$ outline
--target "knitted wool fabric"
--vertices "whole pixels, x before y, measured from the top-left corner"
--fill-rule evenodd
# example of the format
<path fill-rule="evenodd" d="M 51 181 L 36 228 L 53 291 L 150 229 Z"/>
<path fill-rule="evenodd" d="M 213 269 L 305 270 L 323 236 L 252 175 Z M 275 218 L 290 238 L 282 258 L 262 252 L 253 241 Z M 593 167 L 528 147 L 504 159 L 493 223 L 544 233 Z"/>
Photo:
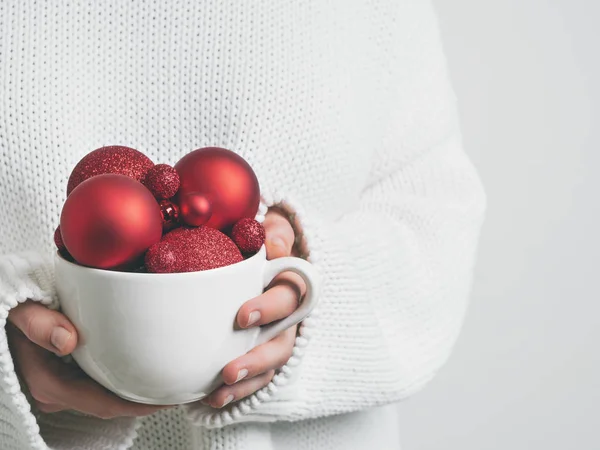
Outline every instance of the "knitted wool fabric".
<path fill-rule="evenodd" d="M 462 149 L 455 105 L 431 5 L 425 0 L 341 0 L 253 1 L 213 0 L 76 2 L 7 0 L 0 2 L 0 378 L 0 449 L 37 449 L 244 449 L 279 450 L 395 448 L 396 428 L 393 407 L 373 408 L 407 398 L 427 383 L 446 361 L 459 331 L 467 302 L 476 243 L 486 202 L 479 179 Z M 70 171 L 84 154 L 103 145 L 129 145 L 147 154 L 155 162 L 173 164 L 185 153 L 202 146 L 222 146 L 240 153 L 257 172 L 263 197 L 261 215 L 270 205 L 281 205 L 293 218 L 302 251 L 322 274 L 323 286 L 319 308 L 302 323 L 292 358 L 265 389 L 218 412 L 196 403 L 140 420 L 127 418 L 104 421 L 71 413 L 41 414 L 31 408 L 16 376 L 4 329 L 9 310 L 27 298 L 56 307 L 51 251 Z"/>

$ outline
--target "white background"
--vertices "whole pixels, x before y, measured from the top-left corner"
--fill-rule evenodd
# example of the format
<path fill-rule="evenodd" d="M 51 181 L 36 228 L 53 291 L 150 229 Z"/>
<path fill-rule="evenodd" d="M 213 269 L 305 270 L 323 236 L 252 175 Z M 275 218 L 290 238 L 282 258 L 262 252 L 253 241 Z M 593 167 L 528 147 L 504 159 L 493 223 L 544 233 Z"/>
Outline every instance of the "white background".
<path fill-rule="evenodd" d="M 600 13 L 598 0 L 511 0 L 493 1 L 471 0 L 435 0 L 451 73 L 460 104 L 465 146 L 479 170 L 487 190 L 489 207 L 481 242 L 471 306 L 464 329 L 451 360 L 426 390 L 401 405 L 401 428 L 406 450 L 556 450 L 561 449 L 600 450 Z"/>

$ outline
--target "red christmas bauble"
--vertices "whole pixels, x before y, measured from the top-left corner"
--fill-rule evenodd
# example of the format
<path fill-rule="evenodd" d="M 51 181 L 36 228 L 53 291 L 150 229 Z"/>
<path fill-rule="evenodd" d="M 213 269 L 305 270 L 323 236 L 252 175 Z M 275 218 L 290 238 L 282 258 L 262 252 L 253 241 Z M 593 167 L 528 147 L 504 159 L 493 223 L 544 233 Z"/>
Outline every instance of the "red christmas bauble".
<path fill-rule="evenodd" d="M 76 261 L 82 265 L 105 269 L 120 269 L 125 268 L 139 260 L 147 249 L 162 238 L 163 222 L 160 207 L 150 191 L 140 183 L 127 176 L 114 174 L 104 174 L 88 179 L 72 191 L 65 203 L 62 211 L 60 223 L 61 234 L 66 248 Z"/>
<path fill-rule="evenodd" d="M 176 237 L 180 234 L 188 233 L 186 232 L 191 228 L 185 227 L 180 227 L 176 228 L 164 235 L 163 236 L 162 240 L 167 240 L 172 239 Z"/>
<path fill-rule="evenodd" d="M 68 181 L 67 190 L 67 196 L 81 183 L 90 178 L 98 175 L 111 173 L 124 175 L 141 182 L 144 178 L 149 169 L 153 167 L 154 163 L 144 154 L 132 148 L 121 146 L 107 146 L 95 150 L 83 157 L 75 167 L 72 172 Z"/>
<path fill-rule="evenodd" d="M 165 235 L 161 241 L 151 247 L 146 253 L 145 262 L 148 272 L 157 273 L 192 272 L 207 270 L 225 266 L 242 261 L 243 257 L 234 242 L 227 236 L 216 229 L 205 226 L 195 228 L 179 228 Z"/>
<path fill-rule="evenodd" d="M 263 225 L 254 219 L 244 218 L 234 224 L 231 235 L 234 242 L 243 253 L 254 253 L 258 252 L 264 243 L 266 234 Z"/>
<path fill-rule="evenodd" d="M 205 224 L 210 220 L 212 213 L 212 208 L 210 202 L 205 195 L 199 193 L 191 192 L 180 196 L 178 200 L 181 218 L 184 223 L 191 226 L 200 226 Z"/>
<path fill-rule="evenodd" d="M 232 225 L 239 220 L 245 217 L 254 218 L 259 207 L 260 197 L 259 184 L 256 175 L 250 166 L 243 158 L 232 151 L 216 147 L 209 147 L 196 150 L 184 156 L 175 166 L 180 178 L 180 187 L 177 197 L 177 202 L 185 195 L 191 193 L 203 194 L 211 205 L 212 213 L 210 218 L 206 225 L 213 228 L 222 229 Z"/>
<path fill-rule="evenodd" d="M 163 231 L 168 231 L 179 226 L 179 207 L 175 204 L 168 200 L 160 200 L 159 203 L 163 220 Z"/>
<path fill-rule="evenodd" d="M 66 248 L 62 238 L 61 230 L 60 229 L 60 224 L 56 229 L 54 233 L 54 241 L 57 248 L 61 252 L 66 250 Z"/>
<path fill-rule="evenodd" d="M 157 199 L 168 199 L 172 197 L 177 193 L 180 183 L 178 173 L 172 166 L 165 164 L 157 164 L 148 170 L 143 181 L 144 185 L 150 190 Z"/>
<path fill-rule="evenodd" d="M 54 241 L 57 248 L 62 257 L 70 261 L 74 261 L 72 257 L 69 253 L 63 241 L 61 232 L 60 228 L 60 224 L 56 229 L 54 235 Z"/>

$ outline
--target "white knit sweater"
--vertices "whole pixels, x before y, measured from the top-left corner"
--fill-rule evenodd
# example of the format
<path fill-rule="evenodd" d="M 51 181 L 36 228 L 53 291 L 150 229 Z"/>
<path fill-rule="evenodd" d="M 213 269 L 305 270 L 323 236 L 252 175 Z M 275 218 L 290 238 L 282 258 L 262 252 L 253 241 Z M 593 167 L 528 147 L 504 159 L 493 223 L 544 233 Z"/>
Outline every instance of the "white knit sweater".
<path fill-rule="evenodd" d="M 394 408 L 374 408 L 406 398 L 427 383 L 446 360 L 459 331 L 467 302 L 476 242 L 486 202 L 478 177 L 462 150 L 454 99 L 448 80 L 436 22 L 428 0 L 165 1 L 41 1 L 4 0 L 0 2 L 0 262 L 0 449 L 70 449 L 241 449 L 279 450 L 397 448 Z M 89 150 L 108 144 L 130 145 L 148 154 L 157 163 L 175 163 L 184 153 L 206 145 L 231 148 L 249 161 L 259 176 L 265 206 L 280 203 L 294 213 L 304 249 L 323 275 L 324 285 L 319 309 L 303 323 L 292 358 L 266 389 L 219 412 L 196 404 L 142 419 L 103 420 L 67 413 L 45 415 L 31 410 L 15 374 L 4 330 L 8 310 L 28 298 L 49 304 L 56 301 L 50 259 L 53 231 L 58 222 L 70 169 Z"/>

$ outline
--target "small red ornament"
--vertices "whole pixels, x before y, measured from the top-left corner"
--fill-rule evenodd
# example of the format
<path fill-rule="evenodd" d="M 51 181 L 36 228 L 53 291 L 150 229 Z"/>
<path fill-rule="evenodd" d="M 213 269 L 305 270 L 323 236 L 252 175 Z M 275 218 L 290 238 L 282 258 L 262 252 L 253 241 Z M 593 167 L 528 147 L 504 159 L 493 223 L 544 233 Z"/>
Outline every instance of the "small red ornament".
<path fill-rule="evenodd" d="M 254 218 L 257 212 L 260 200 L 259 184 L 256 175 L 250 166 L 243 158 L 232 151 L 216 147 L 209 147 L 196 150 L 184 156 L 175 166 L 180 178 L 180 187 L 177 197 L 178 202 L 188 193 L 197 193 L 204 195 L 210 202 L 212 213 L 206 225 L 218 229 L 224 229 L 245 217 Z"/>
<path fill-rule="evenodd" d="M 54 235 L 54 241 L 57 248 L 61 256 L 66 259 L 70 261 L 74 261 L 72 257 L 69 253 L 63 241 L 61 232 L 60 228 L 60 224 L 56 229 Z"/>
<path fill-rule="evenodd" d="M 98 175 L 111 173 L 124 175 L 141 182 L 150 168 L 154 166 L 153 162 L 144 154 L 132 148 L 121 146 L 108 146 L 97 149 L 91 152 L 82 158 L 73 170 L 68 181 L 67 190 L 67 196 L 81 183 L 90 178 Z"/>
<path fill-rule="evenodd" d="M 161 239 L 163 228 L 163 221 L 160 208 L 154 197 L 142 184 L 127 176 L 114 174 L 106 174 L 93 177 L 80 184 L 67 198 L 62 211 L 60 225 L 61 233 L 65 246 L 76 261 L 82 265 L 106 269 L 120 269 L 125 268 L 139 260 L 147 249 Z"/>
<path fill-rule="evenodd" d="M 210 220 L 212 213 L 211 203 L 205 195 L 200 193 L 193 192 L 179 196 L 179 207 L 182 221 L 186 224 L 192 226 L 200 226 L 206 224 Z"/>
<path fill-rule="evenodd" d="M 162 240 L 151 247 L 146 253 L 145 262 L 148 272 L 157 273 L 192 272 L 207 270 L 225 266 L 242 261 L 243 257 L 235 244 L 229 237 L 217 230 L 206 226 L 195 228 L 179 228 L 164 236 Z"/>
<path fill-rule="evenodd" d="M 66 248 L 63 241 L 60 228 L 60 224 L 56 229 L 54 233 L 54 241 L 57 248 L 60 252 L 66 251 Z"/>
<path fill-rule="evenodd" d="M 264 243 L 266 234 L 263 225 L 254 219 L 248 218 L 244 218 L 235 223 L 232 230 L 231 235 L 234 242 L 243 253 L 249 254 L 258 252 Z"/>
<path fill-rule="evenodd" d="M 157 164 L 148 170 L 145 176 L 143 183 L 153 194 L 158 199 L 168 199 L 174 196 L 177 192 L 179 188 L 180 182 L 178 173 L 172 166 L 165 164 Z"/>
<path fill-rule="evenodd" d="M 167 231 L 177 227 L 179 224 L 179 209 L 177 205 L 168 200 L 161 200 L 159 203 L 163 220 L 163 230 Z"/>
<path fill-rule="evenodd" d="M 167 241 L 162 241 L 155 244 L 148 249 L 145 256 L 145 268 L 150 273 L 170 273 L 179 272 L 178 267 L 179 267 L 176 254 L 177 252 L 177 246 L 172 245 Z"/>

